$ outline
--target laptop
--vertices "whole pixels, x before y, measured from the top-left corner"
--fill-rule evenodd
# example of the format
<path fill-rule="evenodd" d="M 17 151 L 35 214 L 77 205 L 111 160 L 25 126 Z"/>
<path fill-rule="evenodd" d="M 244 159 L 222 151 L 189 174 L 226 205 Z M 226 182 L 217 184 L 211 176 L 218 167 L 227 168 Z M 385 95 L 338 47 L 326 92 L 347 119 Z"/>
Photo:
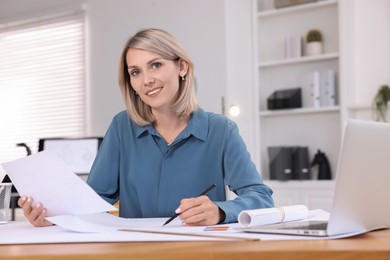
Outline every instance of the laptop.
<path fill-rule="evenodd" d="M 329 221 L 319 221 L 287 222 L 279 224 L 266 225 L 242 229 L 247 232 L 260 233 L 295 235 L 318 236 L 322 237 L 364 233 L 372 230 L 390 228 L 390 205 L 389 201 L 390 195 L 390 124 L 385 123 L 355 120 L 349 120 L 344 129 L 344 134 L 338 161 L 334 195 L 330 214 Z"/>

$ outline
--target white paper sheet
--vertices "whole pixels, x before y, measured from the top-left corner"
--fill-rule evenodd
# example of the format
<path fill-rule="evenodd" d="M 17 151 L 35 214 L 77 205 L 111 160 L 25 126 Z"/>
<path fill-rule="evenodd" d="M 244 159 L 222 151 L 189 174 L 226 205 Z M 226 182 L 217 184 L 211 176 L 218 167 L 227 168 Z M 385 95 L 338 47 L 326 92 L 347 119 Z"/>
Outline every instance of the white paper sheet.
<path fill-rule="evenodd" d="M 217 238 L 197 237 L 179 236 L 159 234 L 153 234 L 130 232 L 124 232 L 118 231 L 99 233 L 85 233 L 70 231 L 58 226 L 40 227 L 38 228 L 25 221 L 21 222 L 10 222 L 5 225 L 0 225 L 0 244 L 40 244 L 63 243 L 73 243 L 96 242 L 137 242 L 178 241 L 215 241 L 222 240 Z"/>
<path fill-rule="evenodd" d="M 77 232 L 90 233 L 104 233 L 116 231 L 122 228 L 162 228 L 163 224 L 166 222 L 167 218 L 123 218 L 119 217 L 106 213 L 98 213 L 94 214 L 72 215 L 64 215 L 45 218 L 55 224 L 65 229 L 70 230 Z M 181 221 L 177 218 L 170 223 L 169 227 L 181 227 Z"/>
<path fill-rule="evenodd" d="M 2 164 L 2 166 L 7 173 L 21 196 L 33 197 L 35 203 L 41 202 L 48 211 L 48 215 L 87 214 L 117 210 L 115 207 L 105 201 L 89 186 L 79 177 L 70 170 L 68 166 L 56 156 L 47 151 L 45 151 L 14 161 Z"/>

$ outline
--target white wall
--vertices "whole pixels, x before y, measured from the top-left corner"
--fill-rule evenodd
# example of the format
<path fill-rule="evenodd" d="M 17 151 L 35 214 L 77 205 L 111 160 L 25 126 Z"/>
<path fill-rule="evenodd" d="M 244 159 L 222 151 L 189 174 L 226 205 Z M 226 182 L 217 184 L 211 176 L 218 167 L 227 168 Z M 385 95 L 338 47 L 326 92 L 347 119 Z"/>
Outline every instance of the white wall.
<path fill-rule="evenodd" d="M 123 102 L 117 82 L 117 72 L 119 55 L 126 40 L 139 29 L 147 27 L 159 27 L 167 30 L 177 37 L 187 49 L 192 57 L 195 64 L 195 73 L 198 88 L 197 93 L 200 106 L 206 110 L 218 113 L 222 112 L 222 96 L 225 96 L 225 106 L 232 104 L 238 104 L 241 108 L 241 115 L 237 118 L 231 118 L 238 123 L 242 135 L 251 153 L 255 152 L 254 131 L 255 131 L 253 105 L 254 97 L 252 91 L 253 70 L 252 61 L 252 41 L 251 37 L 252 27 L 251 6 L 252 0 L 108 0 L 0 0 L 0 23 L 33 17 L 80 7 L 85 4 L 88 16 L 88 86 L 89 90 L 88 109 L 89 126 L 88 135 L 103 135 L 113 116 L 124 108 Z"/>
<path fill-rule="evenodd" d="M 346 57 L 341 62 L 341 68 L 344 76 L 340 79 L 343 87 L 340 91 L 348 107 L 344 114 L 344 119 L 351 118 L 367 120 L 373 120 L 373 113 L 371 107 L 372 100 L 380 86 L 385 84 L 390 85 L 390 1 L 386 0 L 377 0 L 373 1 L 359 0 L 340 0 L 341 10 L 341 26 L 348 28 L 342 30 L 347 32 L 340 36 L 340 42 L 342 57 Z"/>
<path fill-rule="evenodd" d="M 225 68 L 224 15 L 223 0 L 212 1 L 204 0 L 165 0 L 161 1 L 151 0 L 136 1 L 122 0 L 109 1 L 105 0 L 91 0 L 88 4 L 90 35 L 90 56 L 91 118 L 90 134 L 101 134 L 106 128 L 113 115 L 124 107 L 117 83 L 117 71 L 119 54 L 126 40 L 140 28 L 151 27 L 157 27 L 168 30 L 179 39 L 189 52 L 195 63 L 195 73 L 198 85 L 198 97 L 200 105 L 207 110 L 221 113 L 221 97 L 225 91 L 226 79 Z"/>
<path fill-rule="evenodd" d="M 257 111 L 255 111 L 254 103 L 255 99 L 253 85 L 253 62 L 254 58 L 252 54 L 253 42 L 251 37 L 252 33 L 252 0 L 227 0 L 225 4 L 226 55 L 226 97 L 225 102 L 226 110 L 228 110 L 229 106 L 234 104 L 240 106 L 240 116 L 232 118 L 239 126 L 240 132 L 245 141 L 254 161 L 258 160 L 256 152 L 255 135 L 255 126 Z"/>
<path fill-rule="evenodd" d="M 390 85 L 390 1 L 386 0 L 375 0 L 375 5 L 371 1 L 361 0 L 355 0 L 354 4 L 355 12 L 355 29 L 354 33 L 355 49 L 354 57 L 355 63 L 355 81 L 356 85 L 355 100 L 356 104 L 370 104 L 380 86 L 385 84 Z"/>
<path fill-rule="evenodd" d="M 126 40 L 139 29 L 147 27 L 158 27 L 169 31 L 179 39 L 189 52 L 195 63 L 195 70 L 198 86 L 198 99 L 201 106 L 206 110 L 221 113 L 221 98 L 225 93 L 226 86 L 225 45 L 225 21 L 224 0 L 199 0 L 195 1 L 190 0 L 74 0 L 0 0 L 0 23 L 37 16 L 81 6 L 85 2 L 88 13 L 89 43 L 88 53 L 89 59 L 89 74 L 87 79 L 89 84 L 89 135 L 103 135 L 113 116 L 124 108 L 117 81 L 117 72 L 119 55 Z"/>

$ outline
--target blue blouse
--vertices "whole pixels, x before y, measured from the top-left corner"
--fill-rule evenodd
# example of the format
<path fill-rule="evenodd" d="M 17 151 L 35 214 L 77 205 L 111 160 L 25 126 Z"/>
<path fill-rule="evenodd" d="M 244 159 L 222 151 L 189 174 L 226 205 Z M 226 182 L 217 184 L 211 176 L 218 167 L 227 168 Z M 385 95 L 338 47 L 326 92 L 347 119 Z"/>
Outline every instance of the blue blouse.
<path fill-rule="evenodd" d="M 116 115 L 111 123 L 100 147 L 89 176 L 87 182 L 103 199 L 113 204 L 120 199 L 120 217 L 132 218 L 170 217 L 179 205 L 182 198 L 196 197 L 201 192 L 214 183 L 218 186 L 208 192 L 207 196 L 226 213 L 225 223 L 236 222 L 238 215 L 242 210 L 273 207 L 272 190 L 264 184 L 252 161 L 235 123 L 223 115 L 206 112 L 199 108 L 193 114 L 187 126 L 169 146 L 152 125 L 139 126 L 130 119 L 126 111 L 122 111 Z M 226 201 L 225 185 L 239 196 L 233 200 Z"/>

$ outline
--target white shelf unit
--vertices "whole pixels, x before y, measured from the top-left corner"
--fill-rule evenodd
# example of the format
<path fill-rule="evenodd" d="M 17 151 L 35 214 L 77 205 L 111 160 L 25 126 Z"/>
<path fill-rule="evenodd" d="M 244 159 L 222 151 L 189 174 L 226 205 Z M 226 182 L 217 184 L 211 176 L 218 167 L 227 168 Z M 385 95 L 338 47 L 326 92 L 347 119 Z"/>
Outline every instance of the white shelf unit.
<path fill-rule="evenodd" d="M 390 60 L 388 59 L 390 51 L 390 12 L 389 14 L 390 1 L 386 0 L 367 1 L 363 0 L 323 0 L 311 3 L 277 9 L 273 8 L 273 0 L 253 0 L 253 28 L 254 82 L 253 86 L 256 128 L 254 160 L 261 171 L 264 180 L 274 191 L 274 198 L 277 205 L 306 204 L 312 209 L 319 208 L 330 211 L 331 201 L 335 181 L 316 181 L 314 172 L 313 180 L 297 181 L 293 180 L 287 181 L 269 180 L 267 147 L 279 145 L 305 145 L 309 147 L 311 159 L 319 147 L 327 154 L 331 164 L 333 178 L 335 176 L 344 123 L 349 119 L 372 120 L 371 101 L 380 85 L 390 83 Z M 337 106 L 332 107 L 308 108 L 270 111 L 266 109 L 266 99 L 274 90 L 296 87 L 298 74 L 330 67 L 336 69 L 338 99 Z M 304 37 L 311 28 L 320 29 L 324 37 L 324 54 L 316 56 L 305 56 L 288 60 L 284 58 L 284 37 L 299 34 Z"/>
<path fill-rule="evenodd" d="M 309 156 L 311 160 L 318 149 L 325 152 L 330 162 L 333 176 L 335 172 L 341 139 L 341 107 L 342 101 L 338 93 L 337 106 L 316 108 L 308 107 L 280 110 L 267 110 L 267 98 L 276 90 L 299 87 L 299 77 L 311 72 L 329 69 L 334 69 L 338 79 L 340 58 L 339 48 L 338 1 L 328 0 L 277 9 L 273 9 L 272 1 L 266 0 L 254 0 L 254 32 L 255 74 L 254 85 L 255 102 L 258 113 L 256 117 L 257 122 L 256 126 L 257 140 L 258 147 L 257 152 L 259 159 L 258 163 L 264 179 L 269 180 L 269 165 L 267 148 L 271 146 L 307 146 L 309 150 Z M 286 37 L 293 35 L 301 35 L 303 42 L 303 47 L 306 34 L 311 29 L 318 29 L 322 32 L 324 40 L 324 53 L 316 56 L 304 56 L 286 60 L 284 46 Z M 317 173 L 312 169 L 312 178 L 317 179 Z M 341 87 L 337 82 L 337 90 Z"/>

